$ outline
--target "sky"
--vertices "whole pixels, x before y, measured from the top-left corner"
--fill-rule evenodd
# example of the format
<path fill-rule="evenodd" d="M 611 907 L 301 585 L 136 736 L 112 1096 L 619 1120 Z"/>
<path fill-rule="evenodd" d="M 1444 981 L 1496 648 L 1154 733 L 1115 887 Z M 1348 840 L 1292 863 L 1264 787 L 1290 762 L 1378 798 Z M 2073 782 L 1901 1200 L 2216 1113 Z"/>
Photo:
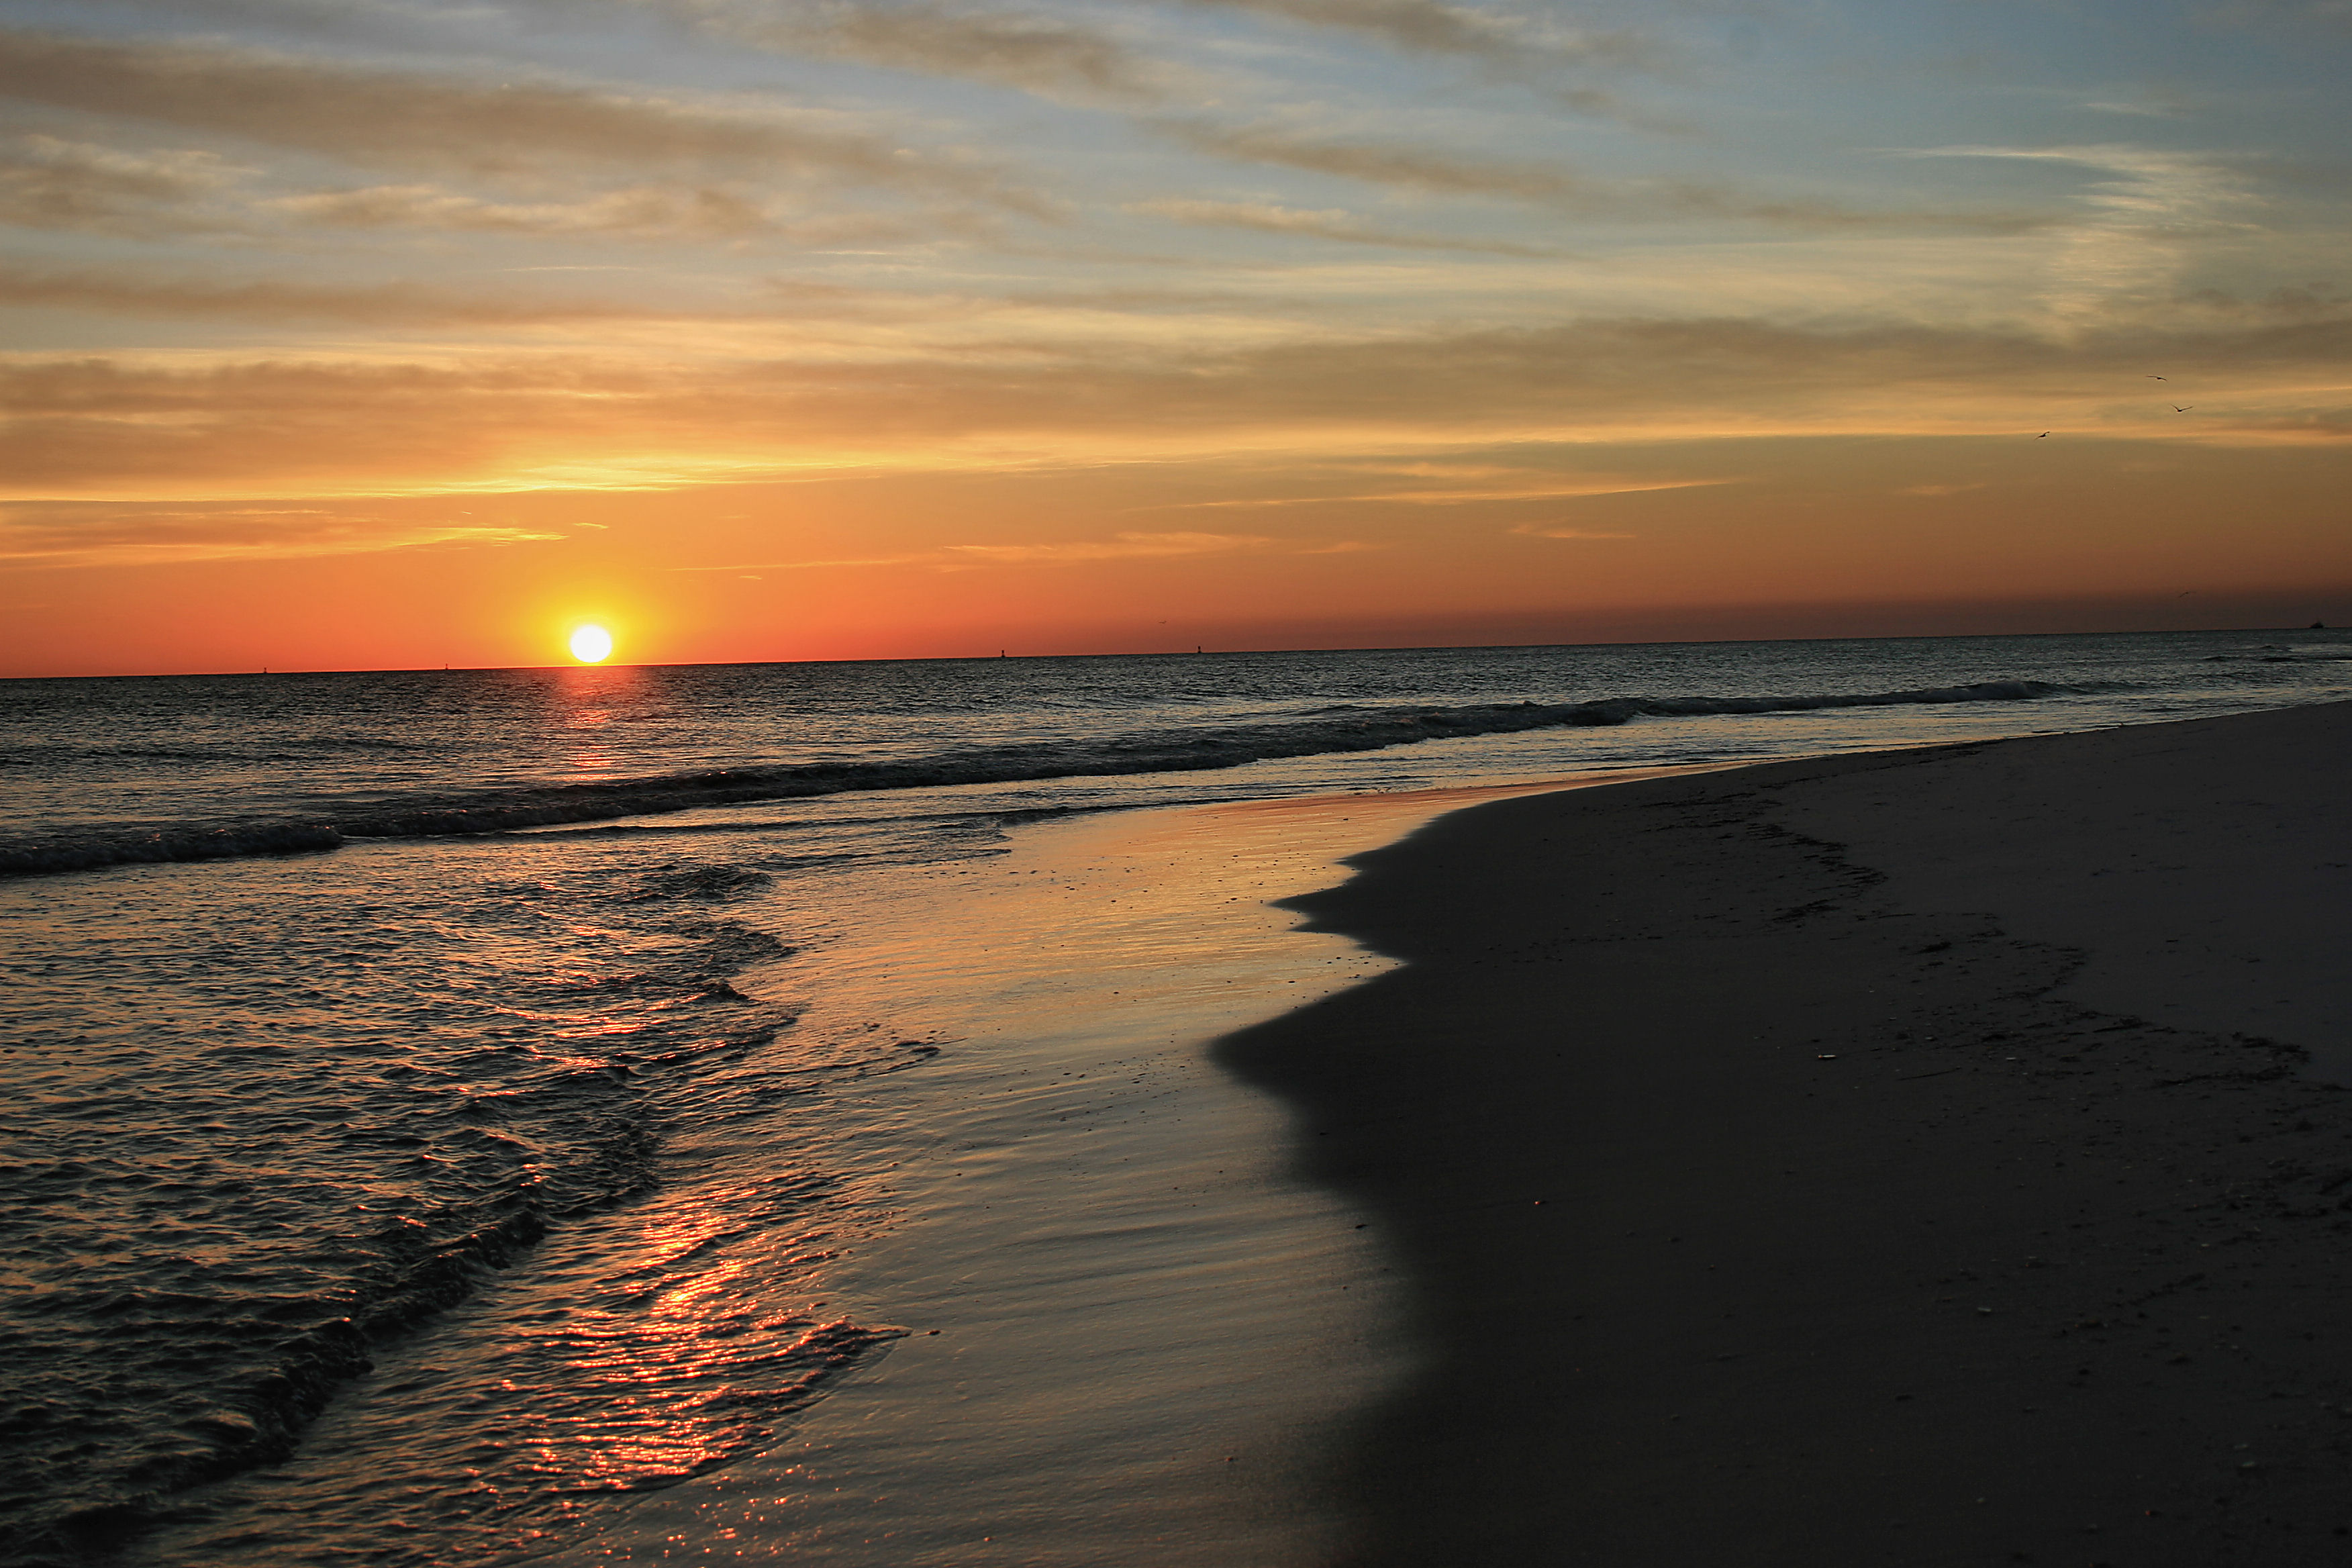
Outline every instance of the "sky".
<path fill-rule="evenodd" d="M 623 661 L 655 663 L 2271 626 L 2352 618 L 2352 0 L 0 0 L 0 676 L 550 664 L 582 620 L 611 626 Z"/>

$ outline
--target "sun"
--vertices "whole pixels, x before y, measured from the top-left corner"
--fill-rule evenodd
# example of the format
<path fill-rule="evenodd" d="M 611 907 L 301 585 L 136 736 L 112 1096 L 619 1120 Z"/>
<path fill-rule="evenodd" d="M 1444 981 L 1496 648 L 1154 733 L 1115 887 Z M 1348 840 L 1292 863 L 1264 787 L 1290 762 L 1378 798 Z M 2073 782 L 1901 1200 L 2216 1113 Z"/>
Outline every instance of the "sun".
<path fill-rule="evenodd" d="M 609 658 L 614 649 L 614 639 L 606 628 L 594 625 L 584 625 L 576 628 L 571 635 L 569 641 L 570 651 L 576 659 L 586 664 L 599 663 Z"/>

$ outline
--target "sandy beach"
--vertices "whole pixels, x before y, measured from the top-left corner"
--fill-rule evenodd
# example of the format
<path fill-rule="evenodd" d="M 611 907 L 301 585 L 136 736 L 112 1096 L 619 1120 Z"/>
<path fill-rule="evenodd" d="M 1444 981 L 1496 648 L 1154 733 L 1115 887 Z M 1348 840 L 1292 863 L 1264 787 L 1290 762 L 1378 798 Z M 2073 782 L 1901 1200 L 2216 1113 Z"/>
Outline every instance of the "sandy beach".
<path fill-rule="evenodd" d="M 1364 1210 L 1400 1274 L 1414 1371 L 1352 1431 L 1340 1461 L 1355 1522 L 1346 1564 L 2336 1563 L 2352 1554 L 2352 1345 L 2339 1321 L 2352 1271 L 2352 1119 L 2342 1083 L 2352 971 L 2338 952 L 2352 905 L 2352 708 L 2339 705 L 2088 733 L 1828 758 L 1506 801 L 1453 814 L 1357 862 L 1355 878 L 1294 907 L 1403 965 L 1224 1042 L 1221 1059 L 1295 1107 L 1305 1170 Z"/>
<path fill-rule="evenodd" d="M 795 1093 L 797 1121 L 717 1118 L 670 1133 L 665 1187 L 571 1225 L 422 1336 L 392 1344 L 313 1433 L 309 1461 L 245 1481 L 245 1518 L 306 1520 L 399 1472 L 410 1386 L 473 1386 L 476 1367 L 609 1265 L 677 1253 L 730 1202 L 758 1216 L 724 1268 L 674 1299 L 749 1302 L 783 1329 L 866 1325 L 883 1342 L 795 1404 L 770 1443 L 570 1522 L 518 1511 L 499 1547 L 561 1564 L 782 1560 L 856 1568 L 1376 1568 L 1380 1565 L 2332 1564 L 2352 1558 L 2352 1360 L 2336 1320 L 2352 1277 L 2352 967 L 2333 960 L 2352 908 L 2352 835 L 2342 816 L 2352 704 L 1777 762 L 1083 816 L 1025 828 L 997 856 L 907 867 L 838 941 L 740 972 L 740 987 L 811 1038 L 883 1041 L 876 1068 Z M 156 1563 L 220 1562 L 222 1528 L 200 1519 L 153 1542 Z M 830 1171 L 823 1203 L 779 1208 L 758 1194 Z M 666 1341 L 642 1365 L 674 1375 L 683 1352 Z"/>

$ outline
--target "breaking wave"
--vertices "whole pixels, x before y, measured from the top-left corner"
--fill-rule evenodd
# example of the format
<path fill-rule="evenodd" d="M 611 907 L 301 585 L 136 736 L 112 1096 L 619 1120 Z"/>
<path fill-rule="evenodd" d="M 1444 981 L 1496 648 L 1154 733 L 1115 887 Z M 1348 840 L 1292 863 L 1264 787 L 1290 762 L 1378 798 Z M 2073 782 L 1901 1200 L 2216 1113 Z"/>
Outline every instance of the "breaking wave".
<path fill-rule="evenodd" d="M 645 816 L 716 805 L 873 791 L 1223 769 L 1266 760 L 1370 751 L 1428 741 L 1553 728 L 1621 725 L 1637 720 L 1989 701 L 2019 701 L 2083 693 L 2086 688 L 2022 679 L 1887 692 L 1747 697 L 1617 698 L 1578 702 L 1320 709 L 1284 722 L 1161 731 L 1097 739 L 982 746 L 917 757 L 751 766 L 590 783 L 500 788 L 461 797 L 372 798 L 303 821 L 240 819 L 222 823 L 118 825 L 52 833 L 0 834 L 0 875 L 38 875 L 140 862 L 184 861 L 332 849 L 348 839 L 461 836 Z"/>

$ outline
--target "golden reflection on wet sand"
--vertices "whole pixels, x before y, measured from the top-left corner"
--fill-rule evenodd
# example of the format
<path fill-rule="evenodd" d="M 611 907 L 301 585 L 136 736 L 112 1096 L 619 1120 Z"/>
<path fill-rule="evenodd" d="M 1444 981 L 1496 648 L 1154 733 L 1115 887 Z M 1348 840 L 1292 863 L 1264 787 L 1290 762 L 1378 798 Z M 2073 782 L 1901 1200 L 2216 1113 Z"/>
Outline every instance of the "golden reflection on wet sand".
<path fill-rule="evenodd" d="M 753 982 L 809 989 L 802 1029 L 878 1027 L 950 1043 L 926 1068 L 870 1082 L 874 1161 L 888 1171 L 903 1221 L 831 1266 L 821 1286 L 852 1317 L 906 1325 L 911 1334 L 837 1385 L 778 1448 L 640 1503 L 577 1560 L 695 1562 L 789 1550 L 796 1561 L 846 1564 L 1257 1565 L 1318 1561 L 1341 1528 L 1321 1475 L 1334 1429 L 1397 1374 L 1401 1352 L 1378 1237 L 1328 1196 L 1289 1177 L 1283 1113 L 1218 1073 L 1206 1058 L 1214 1037 L 1380 971 L 1383 963 L 1338 937 L 1303 931 L 1270 901 L 1332 884 L 1344 857 L 1392 840 L 1436 814 L 1496 797 L 1655 774 L 1648 771 L 1433 791 L 1267 802 L 1123 815 L 1024 829 L 1003 858 L 915 872 L 888 913 L 812 964 L 787 964 Z"/>

